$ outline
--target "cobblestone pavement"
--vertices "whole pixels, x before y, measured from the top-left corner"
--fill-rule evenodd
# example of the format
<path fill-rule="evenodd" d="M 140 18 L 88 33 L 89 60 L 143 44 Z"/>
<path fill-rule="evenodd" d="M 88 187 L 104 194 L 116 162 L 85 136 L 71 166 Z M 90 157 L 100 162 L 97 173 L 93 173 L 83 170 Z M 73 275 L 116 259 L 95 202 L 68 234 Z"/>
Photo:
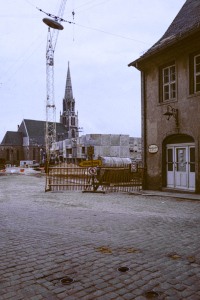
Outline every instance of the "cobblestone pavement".
<path fill-rule="evenodd" d="M 76 192 L 66 192 L 60 193 L 44 192 L 45 178 L 21 175 L 0 176 L 0 300 L 16 300 L 65 299 L 69 300 L 76 299 L 88 300 L 127 299 L 160 299 L 177 300 L 181 299 L 200 300 L 200 202 L 162 197 L 121 194 L 96 194 Z"/>

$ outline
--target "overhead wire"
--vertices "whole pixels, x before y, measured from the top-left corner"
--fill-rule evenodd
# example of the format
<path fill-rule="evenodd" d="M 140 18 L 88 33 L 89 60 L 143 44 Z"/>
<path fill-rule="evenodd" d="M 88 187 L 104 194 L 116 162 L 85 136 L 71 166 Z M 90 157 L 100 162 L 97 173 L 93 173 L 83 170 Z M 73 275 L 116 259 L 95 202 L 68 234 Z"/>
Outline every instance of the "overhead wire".
<path fill-rule="evenodd" d="M 70 24 L 71 24 L 88 29 L 100 32 L 106 34 L 114 36 L 125 39 L 135 41 L 146 44 L 148 44 L 148 43 L 128 37 L 126 37 L 122 35 L 113 33 L 103 30 L 96 28 L 91 27 L 79 24 L 75 22 L 63 19 L 64 18 L 60 18 L 52 14 L 48 13 L 37 7 L 36 7 L 38 10 L 44 13 L 48 16 L 53 18 L 57 20 L 57 19 L 62 22 L 66 22 Z M 75 14 L 75 13 L 73 10 L 72 14 L 73 12 L 73 19 Z"/>
<path fill-rule="evenodd" d="M 127 37 L 123 35 L 110 32 L 100 29 L 76 23 L 77 22 L 72 22 L 74 21 L 75 11 L 75 9 L 74 8 L 72 12 L 73 20 L 73 21 L 69 21 L 62 18 L 60 18 L 58 19 L 62 22 L 66 22 L 70 24 L 73 24 L 73 42 L 74 40 L 74 25 L 87 29 L 100 32 L 105 34 L 128 40 L 130 40 L 134 41 L 148 45 L 149 43 L 129 37 Z M 34 5 L 28 0 L 23 0 L 25 1 L 31 5 L 33 6 L 40 11 L 44 13 L 50 17 L 54 18 L 58 18 L 55 15 L 48 13 L 39 8 Z M 94 1 L 90 0 L 92 1 L 87 1 L 87 2 L 81 5 L 76 7 L 76 9 L 80 7 L 86 6 L 87 4 L 94 3 Z M 93 7 L 99 5 L 106 2 L 111 1 L 109 0 L 105 0 L 107 1 L 102 1 L 99 3 L 97 3 L 91 7 Z"/>
<path fill-rule="evenodd" d="M 114 36 L 128 40 L 130 40 L 146 44 L 149 44 L 146 42 L 138 40 L 128 37 L 126 37 L 122 35 L 109 32 L 99 29 L 87 26 L 72 22 L 74 25 L 88 29 L 100 32 L 105 34 Z"/>
<path fill-rule="evenodd" d="M 23 0 L 28 3 L 34 7 L 36 6 L 28 0 Z"/>
<path fill-rule="evenodd" d="M 36 49 L 40 47 L 44 42 L 41 38 L 41 35 L 39 35 L 28 47 L 20 56 L 18 59 L 16 59 L 14 64 L 10 66 L 6 72 L 4 73 L 4 77 L 6 78 L 3 82 L 3 84 L 7 84 L 13 77 L 16 74 L 35 52 Z M 32 50 L 27 56 L 26 54 L 28 53 L 29 49 L 33 49 Z M 38 40 L 41 40 L 41 43 L 39 43 L 39 47 L 38 46 Z M 22 62 L 19 61 L 23 58 Z M 6 79 L 7 74 L 9 74 L 9 75 Z M 35 47 L 32 46 L 35 45 Z M 12 71 L 9 70 L 12 69 Z"/>
<path fill-rule="evenodd" d="M 90 1 L 86 3 L 93 3 L 93 5 L 88 8 L 80 10 L 79 13 L 83 11 L 88 10 L 92 8 L 100 5 L 104 3 L 106 3 L 111 0 L 103 0 L 105 1 L 101 1 L 100 3 L 96 3 L 95 5 L 94 1 Z M 83 6 L 85 5 L 82 5 L 78 7 L 78 8 Z M 75 9 L 77 10 L 77 8 Z"/>

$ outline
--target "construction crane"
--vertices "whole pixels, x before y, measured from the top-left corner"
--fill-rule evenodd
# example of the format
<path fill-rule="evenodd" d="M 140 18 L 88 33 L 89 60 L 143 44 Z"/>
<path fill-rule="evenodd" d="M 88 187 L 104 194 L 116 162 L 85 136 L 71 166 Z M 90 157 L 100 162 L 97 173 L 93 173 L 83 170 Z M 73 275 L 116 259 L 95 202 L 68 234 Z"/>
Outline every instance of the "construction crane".
<path fill-rule="evenodd" d="M 37 9 L 44 13 L 51 18 L 44 18 L 43 21 L 48 27 L 47 41 L 46 50 L 46 118 L 45 133 L 45 137 L 46 159 L 47 165 L 49 164 L 51 157 L 51 151 L 52 146 L 56 141 L 56 109 L 54 97 L 54 54 L 56 46 L 59 31 L 64 29 L 60 22 L 63 21 L 62 17 L 64 13 L 65 7 L 67 0 L 61 0 L 61 4 L 57 16 L 47 13 L 40 9 Z"/>

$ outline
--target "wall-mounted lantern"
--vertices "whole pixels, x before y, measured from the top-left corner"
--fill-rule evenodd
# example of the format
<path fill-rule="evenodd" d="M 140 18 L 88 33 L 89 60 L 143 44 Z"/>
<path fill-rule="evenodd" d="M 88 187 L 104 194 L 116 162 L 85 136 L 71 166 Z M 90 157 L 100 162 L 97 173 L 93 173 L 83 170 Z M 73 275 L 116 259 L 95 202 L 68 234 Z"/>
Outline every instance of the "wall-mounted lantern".
<path fill-rule="evenodd" d="M 165 115 L 167 118 L 168 121 L 171 117 L 174 117 L 176 124 L 177 128 L 178 126 L 178 109 L 173 108 L 171 105 L 168 105 L 167 107 L 167 111 L 162 115 Z"/>

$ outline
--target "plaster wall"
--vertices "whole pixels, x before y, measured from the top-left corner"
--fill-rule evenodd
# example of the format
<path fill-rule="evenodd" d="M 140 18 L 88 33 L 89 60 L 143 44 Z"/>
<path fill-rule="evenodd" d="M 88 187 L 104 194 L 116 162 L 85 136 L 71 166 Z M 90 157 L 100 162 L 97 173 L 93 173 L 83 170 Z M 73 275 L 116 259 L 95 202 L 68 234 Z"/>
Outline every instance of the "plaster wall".
<path fill-rule="evenodd" d="M 170 135 L 183 134 L 191 136 L 195 140 L 196 158 L 196 186 L 198 192 L 200 185 L 200 153 L 199 149 L 200 139 L 200 93 L 190 94 L 189 87 L 189 58 L 190 54 L 200 49 L 197 42 L 192 42 L 186 45 L 186 47 L 174 48 L 173 51 L 166 52 L 149 62 L 145 69 L 145 88 L 146 130 L 144 138 L 146 139 L 146 149 L 144 149 L 144 154 L 146 158 L 146 188 L 151 189 L 161 189 L 164 184 L 165 168 L 164 169 L 165 153 L 163 150 L 163 140 Z M 159 91 L 159 71 L 163 64 L 174 60 L 176 66 L 177 76 L 177 98 L 173 101 L 161 102 L 161 97 Z M 173 116 L 168 121 L 164 114 L 167 110 L 167 105 L 169 105 L 178 110 L 178 127 Z M 149 146 L 155 144 L 158 148 L 158 152 L 153 154 L 148 151 Z"/>

